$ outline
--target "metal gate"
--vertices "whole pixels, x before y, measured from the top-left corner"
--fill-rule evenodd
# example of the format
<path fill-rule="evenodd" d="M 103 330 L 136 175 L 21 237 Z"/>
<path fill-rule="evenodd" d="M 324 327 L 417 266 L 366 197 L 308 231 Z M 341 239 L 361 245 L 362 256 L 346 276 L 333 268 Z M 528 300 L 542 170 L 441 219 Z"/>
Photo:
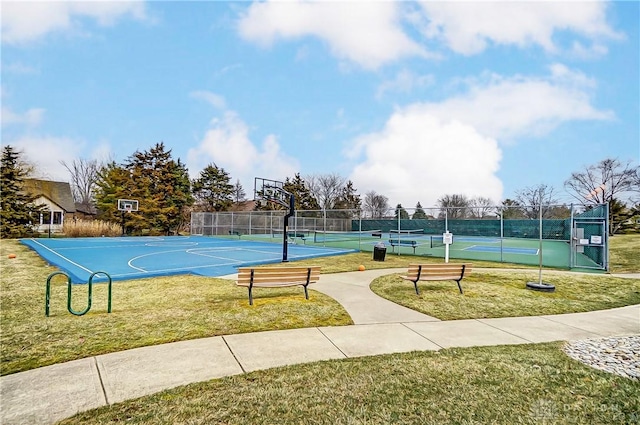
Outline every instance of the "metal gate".
<path fill-rule="evenodd" d="M 608 227 L 606 218 L 574 218 L 572 225 L 571 252 L 571 267 L 604 270 L 608 270 L 609 266 L 608 249 Z"/>

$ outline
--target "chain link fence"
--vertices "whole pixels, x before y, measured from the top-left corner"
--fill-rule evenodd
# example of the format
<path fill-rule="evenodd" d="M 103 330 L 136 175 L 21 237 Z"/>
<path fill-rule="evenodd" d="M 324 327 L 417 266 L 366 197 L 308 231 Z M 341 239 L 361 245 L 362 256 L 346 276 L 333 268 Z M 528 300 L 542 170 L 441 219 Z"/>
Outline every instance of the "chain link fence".
<path fill-rule="evenodd" d="M 373 251 L 373 246 L 381 242 L 390 245 L 394 254 L 444 257 L 442 235 L 447 232 L 452 233 L 451 258 L 470 259 L 537 265 L 540 256 L 547 267 L 608 269 L 608 204 L 603 204 L 588 208 L 570 205 L 534 206 L 494 206 L 451 208 L 417 208 L 390 209 L 373 213 L 360 210 L 314 210 L 296 211 L 289 221 L 288 234 L 290 243 L 318 244 L 329 246 L 354 248 L 364 251 Z M 285 210 L 218 213 L 193 212 L 191 218 L 191 235 L 239 237 L 249 239 L 272 240 L 276 242 L 283 240 Z"/>

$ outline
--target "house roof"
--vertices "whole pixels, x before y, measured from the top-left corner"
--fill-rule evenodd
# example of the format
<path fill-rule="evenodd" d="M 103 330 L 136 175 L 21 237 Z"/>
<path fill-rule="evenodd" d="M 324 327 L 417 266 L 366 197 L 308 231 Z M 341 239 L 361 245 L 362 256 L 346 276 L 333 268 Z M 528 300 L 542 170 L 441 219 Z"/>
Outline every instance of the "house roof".
<path fill-rule="evenodd" d="M 25 191 L 35 196 L 43 196 L 49 199 L 53 202 L 61 207 L 65 212 L 72 213 L 76 211 L 70 184 L 66 182 L 61 182 L 33 179 L 25 179 L 23 182 L 23 186 Z"/>
<path fill-rule="evenodd" d="M 242 201 L 239 203 L 234 204 L 231 208 L 230 211 L 253 211 L 255 207 L 255 201 L 251 200 L 247 201 Z"/>
<path fill-rule="evenodd" d="M 89 215 L 96 215 L 97 213 L 95 206 L 76 202 L 75 205 L 76 212 L 77 212 Z"/>

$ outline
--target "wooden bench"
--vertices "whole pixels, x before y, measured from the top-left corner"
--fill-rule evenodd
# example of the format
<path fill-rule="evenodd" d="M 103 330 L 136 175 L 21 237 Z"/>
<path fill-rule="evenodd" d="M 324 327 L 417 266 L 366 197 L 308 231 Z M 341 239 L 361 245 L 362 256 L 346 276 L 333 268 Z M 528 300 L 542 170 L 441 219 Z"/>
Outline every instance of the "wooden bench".
<path fill-rule="evenodd" d="M 460 282 L 464 278 L 465 273 L 469 273 L 472 268 L 472 264 L 410 264 L 408 270 L 407 276 L 402 276 L 403 279 L 413 281 L 416 293 L 419 295 L 419 291 L 417 283 L 419 281 L 431 281 L 454 280 L 457 284 L 461 295 L 463 292 Z"/>
<path fill-rule="evenodd" d="M 415 254 L 416 247 L 419 246 L 418 242 L 415 240 L 392 239 L 391 239 L 390 238 L 389 242 L 392 247 L 392 252 L 395 252 L 395 246 L 409 246 L 413 248 L 413 253 Z"/>
<path fill-rule="evenodd" d="M 259 267 L 255 268 L 249 267 L 242 267 L 238 269 L 237 285 L 248 287 L 249 299 L 249 304 L 253 306 L 253 288 L 275 288 L 291 286 L 303 286 L 305 294 L 305 298 L 309 300 L 307 286 L 318 281 L 320 276 L 320 266 L 305 267 Z"/>

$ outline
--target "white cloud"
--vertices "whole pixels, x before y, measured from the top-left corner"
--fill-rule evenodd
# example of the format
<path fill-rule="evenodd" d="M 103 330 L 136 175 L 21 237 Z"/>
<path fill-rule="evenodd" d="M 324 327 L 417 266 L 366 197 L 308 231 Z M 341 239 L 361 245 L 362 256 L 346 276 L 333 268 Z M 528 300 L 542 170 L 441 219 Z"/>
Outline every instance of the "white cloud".
<path fill-rule="evenodd" d="M 422 27 L 424 35 L 430 38 L 444 41 L 451 50 L 466 55 L 476 54 L 486 49 L 489 44 L 506 45 L 515 45 L 522 47 L 537 45 L 550 52 L 558 52 L 558 47 L 553 39 L 554 33 L 561 31 L 571 31 L 592 40 L 618 38 L 622 37 L 608 26 L 606 19 L 607 3 L 595 1 L 578 2 L 574 1 L 543 1 L 527 2 L 503 1 L 489 2 L 483 1 L 471 2 L 421 1 L 428 23 Z"/>
<path fill-rule="evenodd" d="M 501 151 L 496 141 L 480 134 L 471 127 L 454 120 L 444 120 L 414 108 L 409 108 L 395 111 L 381 132 L 367 135 L 358 139 L 352 155 L 364 154 L 364 161 L 356 166 L 349 177 L 363 193 L 372 190 L 389 198 L 392 207 L 400 203 L 406 208 L 414 207 L 418 201 L 423 205 L 436 205 L 439 197 L 446 194 L 462 194 L 472 197 L 483 196 L 498 202 L 502 197 L 502 183 L 496 176 L 501 158 Z"/>
<path fill-rule="evenodd" d="M 81 152 L 84 144 L 73 139 L 62 137 L 38 136 L 25 136 L 7 143 L 14 147 L 24 155 L 23 159 L 35 165 L 35 177 L 50 179 L 57 181 L 69 181 L 69 173 L 61 163 L 62 160 L 69 164 L 74 160 L 81 156 Z"/>
<path fill-rule="evenodd" d="M 196 177 L 199 172 L 210 163 L 214 163 L 229 173 L 233 181 L 239 178 L 248 196 L 253 188 L 254 177 L 260 177 L 281 180 L 294 175 L 300 169 L 298 161 L 288 156 L 280 150 L 280 146 L 275 135 L 268 135 L 259 146 L 250 139 L 248 126 L 232 111 L 226 111 L 222 117 L 212 120 L 210 127 L 197 147 L 190 149 L 187 154 L 187 166 L 192 173 L 192 178 Z"/>
<path fill-rule="evenodd" d="M 415 103 L 396 111 L 389 119 L 381 132 L 364 136 L 357 140 L 349 155 L 357 160 L 362 157 L 362 162 L 355 167 L 350 177 L 362 192 L 373 190 L 390 198 L 394 205 L 399 202 L 405 207 L 413 207 L 419 201 L 424 205 L 435 205 L 440 195 L 459 193 L 472 197 L 481 196 L 500 202 L 503 186 L 496 175 L 501 157 L 501 150 L 498 144 L 519 137 L 546 134 L 565 122 L 579 120 L 607 120 L 615 118 L 611 111 L 598 109 L 591 104 L 591 96 L 597 85 L 596 81 L 581 72 L 573 70 L 559 63 L 549 66 L 549 76 L 539 77 L 485 75 L 481 78 L 467 80 L 465 92 L 438 103 L 433 102 Z"/>
<path fill-rule="evenodd" d="M 561 64 L 555 64 L 550 67 L 551 75 L 544 77 L 526 77 L 522 76 L 506 77 L 495 75 L 489 75 L 479 80 L 471 81 L 467 92 L 439 103 L 427 103 L 415 104 L 410 108 L 436 116 L 443 120 L 454 119 L 472 126 L 483 135 L 504 140 L 520 136 L 546 134 L 564 122 L 576 120 L 609 120 L 614 118 L 613 112 L 608 110 L 599 110 L 591 104 L 592 93 L 597 83 L 582 73 L 574 71 Z"/>
<path fill-rule="evenodd" d="M 426 51 L 404 33 L 401 26 L 399 8 L 401 3 L 391 2 L 331 2 L 299 1 L 279 2 L 269 1 L 252 4 L 241 18 L 238 24 L 239 34 L 246 39 L 266 47 L 278 39 L 295 39 L 307 36 L 315 36 L 326 42 L 335 56 L 356 63 L 365 68 L 374 69 L 385 63 L 409 56 L 426 55 Z"/>
<path fill-rule="evenodd" d="M 418 75 L 409 70 L 405 69 L 397 73 L 394 79 L 385 81 L 380 84 L 377 90 L 376 95 L 377 98 L 381 98 L 388 92 L 410 93 L 415 90 L 423 88 L 432 85 L 435 80 L 433 75 Z"/>
<path fill-rule="evenodd" d="M 335 57 L 368 69 L 375 69 L 383 65 L 403 58 L 417 56 L 436 58 L 440 56 L 430 49 L 440 43 L 454 52 L 465 55 L 477 54 L 494 45 L 511 45 L 523 48 L 538 46 L 551 53 L 569 53 L 576 57 L 596 57 L 607 53 L 605 41 L 624 38 L 623 34 L 616 32 L 607 22 L 607 3 L 596 1 L 537 1 L 533 2 L 515 1 L 441 1 L 397 2 L 389 1 L 367 2 L 334 2 L 294 0 L 285 2 L 271 1 L 253 3 L 240 18 L 238 24 L 239 34 L 245 39 L 266 47 L 278 41 L 315 37 L 326 43 Z M 558 35 L 571 34 L 565 46 Z M 309 52 L 304 48 L 297 53 L 303 57 Z M 416 30 L 420 35 L 410 36 L 409 29 Z"/>
<path fill-rule="evenodd" d="M 15 62 L 8 64 L 2 64 L 2 71 L 13 74 L 22 75 L 38 74 L 39 70 L 32 66 L 26 65 L 20 62 Z"/>
<path fill-rule="evenodd" d="M 190 93 L 190 97 L 197 99 L 202 100 L 208 103 L 218 109 L 222 109 L 222 110 L 226 109 L 226 102 L 223 96 L 214 93 L 209 91 L 194 91 Z"/>
<path fill-rule="evenodd" d="M 38 108 L 32 108 L 21 114 L 13 112 L 10 108 L 2 106 L 1 111 L 1 126 L 4 128 L 13 125 L 25 125 L 29 127 L 33 127 L 39 125 L 42 121 L 46 109 Z"/>
<path fill-rule="evenodd" d="M 14 1 L 2 3 L 2 42 L 12 44 L 27 42 L 35 40 L 51 32 L 77 30 L 80 26 L 80 18 L 92 18 L 101 26 L 111 26 L 122 16 L 129 15 L 136 19 L 146 19 L 144 2 L 140 1 L 44 1 L 34 2 L 28 1 L 22 2 Z"/>

